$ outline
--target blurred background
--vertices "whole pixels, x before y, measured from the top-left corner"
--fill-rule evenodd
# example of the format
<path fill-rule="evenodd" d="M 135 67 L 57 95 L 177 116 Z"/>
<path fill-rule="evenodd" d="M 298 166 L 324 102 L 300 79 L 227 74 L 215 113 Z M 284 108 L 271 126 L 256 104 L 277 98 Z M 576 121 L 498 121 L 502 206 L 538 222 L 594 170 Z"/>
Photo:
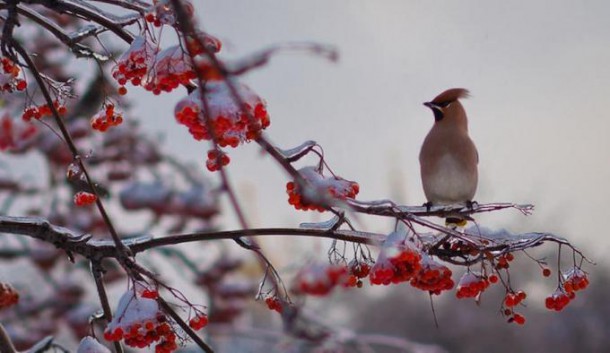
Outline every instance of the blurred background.
<path fill-rule="evenodd" d="M 441 352 L 604 352 L 610 350 L 610 306 L 606 301 L 610 288 L 607 227 L 610 171 L 610 120 L 606 117 L 610 77 L 610 2 L 599 0 L 576 2 L 564 0 L 510 1 L 420 1 L 312 0 L 304 2 L 273 0 L 245 1 L 193 0 L 203 29 L 223 41 L 220 58 L 230 61 L 282 43 L 319 43 L 332 46 L 340 53 L 337 63 L 306 53 L 277 54 L 269 64 L 244 76 L 242 80 L 267 101 L 271 124 L 265 133 L 281 148 L 294 147 L 307 140 L 316 140 L 324 149 L 326 160 L 337 174 L 360 184 L 359 200 L 392 199 L 402 204 L 419 205 L 425 201 L 419 177 L 418 156 L 420 145 L 433 123 L 432 113 L 421 104 L 449 87 L 469 88 L 472 96 L 463 102 L 470 119 L 470 132 L 480 154 L 478 202 L 532 203 L 536 207 L 533 215 L 526 217 L 511 209 L 476 217 L 481 225 L 494 229 L 505 228 L 513 232 L 546 231 L 566 238 L 597 263 L 583 267 L 590 274 L 591 286 L 565 309 L 557 314 L 544 308 L 544 298 L 555 290 L 556 280 L 543 278 L 536 263 L 520 255 L 512 266 L 514 286 L 527 291 L 526 327 L 507 324 L 499 312 L 503 289 L 497 286 L 488 290 L 479 306 L 471 300 L 458 300 L 451 292 L 434 299 L 434 315 L 428 295 L 405 285 L 337 291 L 331 296 L 307 301 L 312 314 L 329 326 L 364 335 L 380 335 L 386 343 L 393 337 L 421 344 L 417 347 L 379 348 L 378 352 L 418 351 Z M 327 214 L 295 211 L 287 202 L 285 187 L 288 177 L 270 158 L 265 157 L 255 143 L 230 150 L 231 163 L 228 170 L 251 227 L 296 227 L 301 222 L 324 220 Z M 182 160 L 194 163 L 213 180 L 218 177 L 204 168 L 209 143 L 194 141 L 184 127 L 175 123 L 174 106 L 185 94 L 181 90 L 158 96 L 134 87 L 130 91 L 133 113 L 141 118 L 141 129 L 161 138 L 165 149 Z M 304 261 L 325 259 L 328 241 L 274 237 L 262 240 L 262 245 L 280 271 L 291 273 Z M 262 339 L 257 331 L 248 331 L 238 340 L 229 335 L 222 352 L 290 351 L 282 348 L 283 338 Z M 262 310 L 241 321 L 246 327 L 281 328 L 279 317 Z M 394 224 L 386 219 L 359 217 L 360 229 L 389 234 Z M 239 226 L 225 198 L 219 228 L 235 229 Z M 556 262 L 557 248 L 549 245 L 530 254 Z M 454 281 L 461 277 L 462 269 L 454 271 Z M 313 159 L 302 161 L 300 165 L 317 162 Z"/>
<path fill-rule="evenodd" d="M 419 178 L 418 150 L 433 121 L 431 112 L 420 104 L 450 87 L 467 87 L 473 96 L 464 102 L 470 121 L 470 132 L 480 153 L 480 182 L 476 199 L 481 202 L 535 203 L 535 214 L 526 218 L 514 211 L 497 212 L 479 219 L 484 226 L 520 231 L 548 231 L 565 237 L 585 251 L 598 265 L 587 267 L 593 285 L 561 314 L 545 310 L 542 299 L 555 289 L 553 280 L 543 281 L 535 264 L 521 257 L 522 270 L 517 279 L 535 299 L 528 301 L 526 329 L 506 324 L 499 314 L 499 291 L 486 297 L 480 307 L 447 294 L 435 302 L 440 328 L 435 327 L 427 296 L 405 285 L 371 290 L 365 295 L 353 291 L 317 304 L 330 322 L 351 326 L 360 331 L 389 334 L 421 342 L 439 344 L 450 352 L 525 351 L 547 352 L 606 351 L 610 345 L 608 337 L 610 308 L 604 298 L 609 289 L 606 254 L 610 245 L 607 228 L 610 169 L 610 121 L 606 115 L 610 83 L 610 3 L 603 1 L 404 1 L 324 1 L 290 2 L 273 0 L 253 1 L 197 1 L 202 28 L 223 40 L 223 59 L 236 58 L 279 43 L 312 42 L 334 45 L 341 56 L 336 64 L 312 55 L 294 54 L 277 55 L 268 65 L 243 79 L 267 101 L 272 123 L 267 135 L 281 147 L 293 147 L 310 138 L 322 145 L 328 162 L 337 174 L 361 184 L 360 200 L 391 198 L 410 205 L 425 202 Z M 268 158 L 262 157 L 257 146 L 252 144 L 230 152 L 232 160 L 229 170 L 253 226 L 295 226 L 298 222 L 322 219 L 318 214 L 296 212 L 287 204 L 284 185 L 288 177 Z M 151 132 L 163 129 L 170 150 L 203 164 L 205 146 L 185 138 L 186 132 L 178 125 L 168 125 L 175 97 L 162 96 L 148 104 L 134 107 L 148 121 Z M 300 249 L 299 257 L 307 258 L 302 249 L 315 248 L 315 239 L 274 239 L 264 245 L 280 252 L 275 256 L 291 258 L 289 250 Z M 359 219 L 366 229 L 383 232 L 391 229 L 391 222 L 374 219 Z M 225 227 L 236 225 L 229 208 L 225 208 Z M 540 255 L 556 256 L 556 248 L 546 249 Z"/>

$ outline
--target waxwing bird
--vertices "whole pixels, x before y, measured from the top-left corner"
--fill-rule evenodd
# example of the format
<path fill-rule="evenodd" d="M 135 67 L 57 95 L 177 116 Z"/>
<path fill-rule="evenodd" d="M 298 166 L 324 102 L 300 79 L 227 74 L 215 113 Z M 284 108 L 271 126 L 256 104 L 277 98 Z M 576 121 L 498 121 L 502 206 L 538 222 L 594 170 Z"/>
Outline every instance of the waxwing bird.
<path fill-rule="evenodd" d="M 468 90 L 461 88 L 453 88 L 443 92 L 429 102 L 423 104 L 431 109 L 434 115 L 435 122 L 425 139 L 422 145 L 419 157 L 423 189 L 429 205 L 444 205 L 460 203 L 471 204 L 477 188 L 478 178 L 478 152 L 473 142 L 468 135 L 468 124 L 466 112 L 458 99 L 468 97 Z M 466 224 L 462 219 L 448 218 L 446 223 L 453 223 Z"/>

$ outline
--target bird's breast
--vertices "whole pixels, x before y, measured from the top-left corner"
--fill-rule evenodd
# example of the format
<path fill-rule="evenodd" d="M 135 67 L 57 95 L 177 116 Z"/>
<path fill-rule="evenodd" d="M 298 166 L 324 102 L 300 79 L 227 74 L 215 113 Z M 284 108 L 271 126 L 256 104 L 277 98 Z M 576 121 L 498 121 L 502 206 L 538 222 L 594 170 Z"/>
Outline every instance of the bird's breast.
<path fill-rule="evenodd" d="M 435 204 L 450 204 L 463 202 L 472 200 L 476 191 L 478 177 L 476 165 L 472 166 L 464 163 L 464 160 L 451 154 L 445 154 L 440 156 L 432 166 L 426 170 L 422 170 L 422 179 L 424 190 L 427 200 Z"/>

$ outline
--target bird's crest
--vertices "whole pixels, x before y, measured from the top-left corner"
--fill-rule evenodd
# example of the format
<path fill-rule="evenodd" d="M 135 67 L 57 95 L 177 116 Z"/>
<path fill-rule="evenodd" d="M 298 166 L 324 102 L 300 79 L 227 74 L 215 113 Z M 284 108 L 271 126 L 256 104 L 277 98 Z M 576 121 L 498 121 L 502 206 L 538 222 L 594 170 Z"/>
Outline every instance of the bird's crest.
<path fill-rule="evenodd" d="M 455 101 L 461 98 L 467 98 L 470 94 L 468 90 L 463 88 L 453 88 L 445 91 L 440 94 L 430 102 L 438 104 L 443 103 L 447 103 Z"/>

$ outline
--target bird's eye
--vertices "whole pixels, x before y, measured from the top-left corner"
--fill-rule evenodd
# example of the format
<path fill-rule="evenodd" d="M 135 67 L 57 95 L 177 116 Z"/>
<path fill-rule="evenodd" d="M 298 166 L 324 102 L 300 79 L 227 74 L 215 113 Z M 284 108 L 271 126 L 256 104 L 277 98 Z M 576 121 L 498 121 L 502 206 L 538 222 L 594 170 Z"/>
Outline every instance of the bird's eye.
<path fill-rule="evenodd" d="M 451 105 L 452 101 L 447 101 L 449 102 L 443 102 L 435 104 L 439 107 L 444 108 L 450 107 L 449 106 Z"/>

